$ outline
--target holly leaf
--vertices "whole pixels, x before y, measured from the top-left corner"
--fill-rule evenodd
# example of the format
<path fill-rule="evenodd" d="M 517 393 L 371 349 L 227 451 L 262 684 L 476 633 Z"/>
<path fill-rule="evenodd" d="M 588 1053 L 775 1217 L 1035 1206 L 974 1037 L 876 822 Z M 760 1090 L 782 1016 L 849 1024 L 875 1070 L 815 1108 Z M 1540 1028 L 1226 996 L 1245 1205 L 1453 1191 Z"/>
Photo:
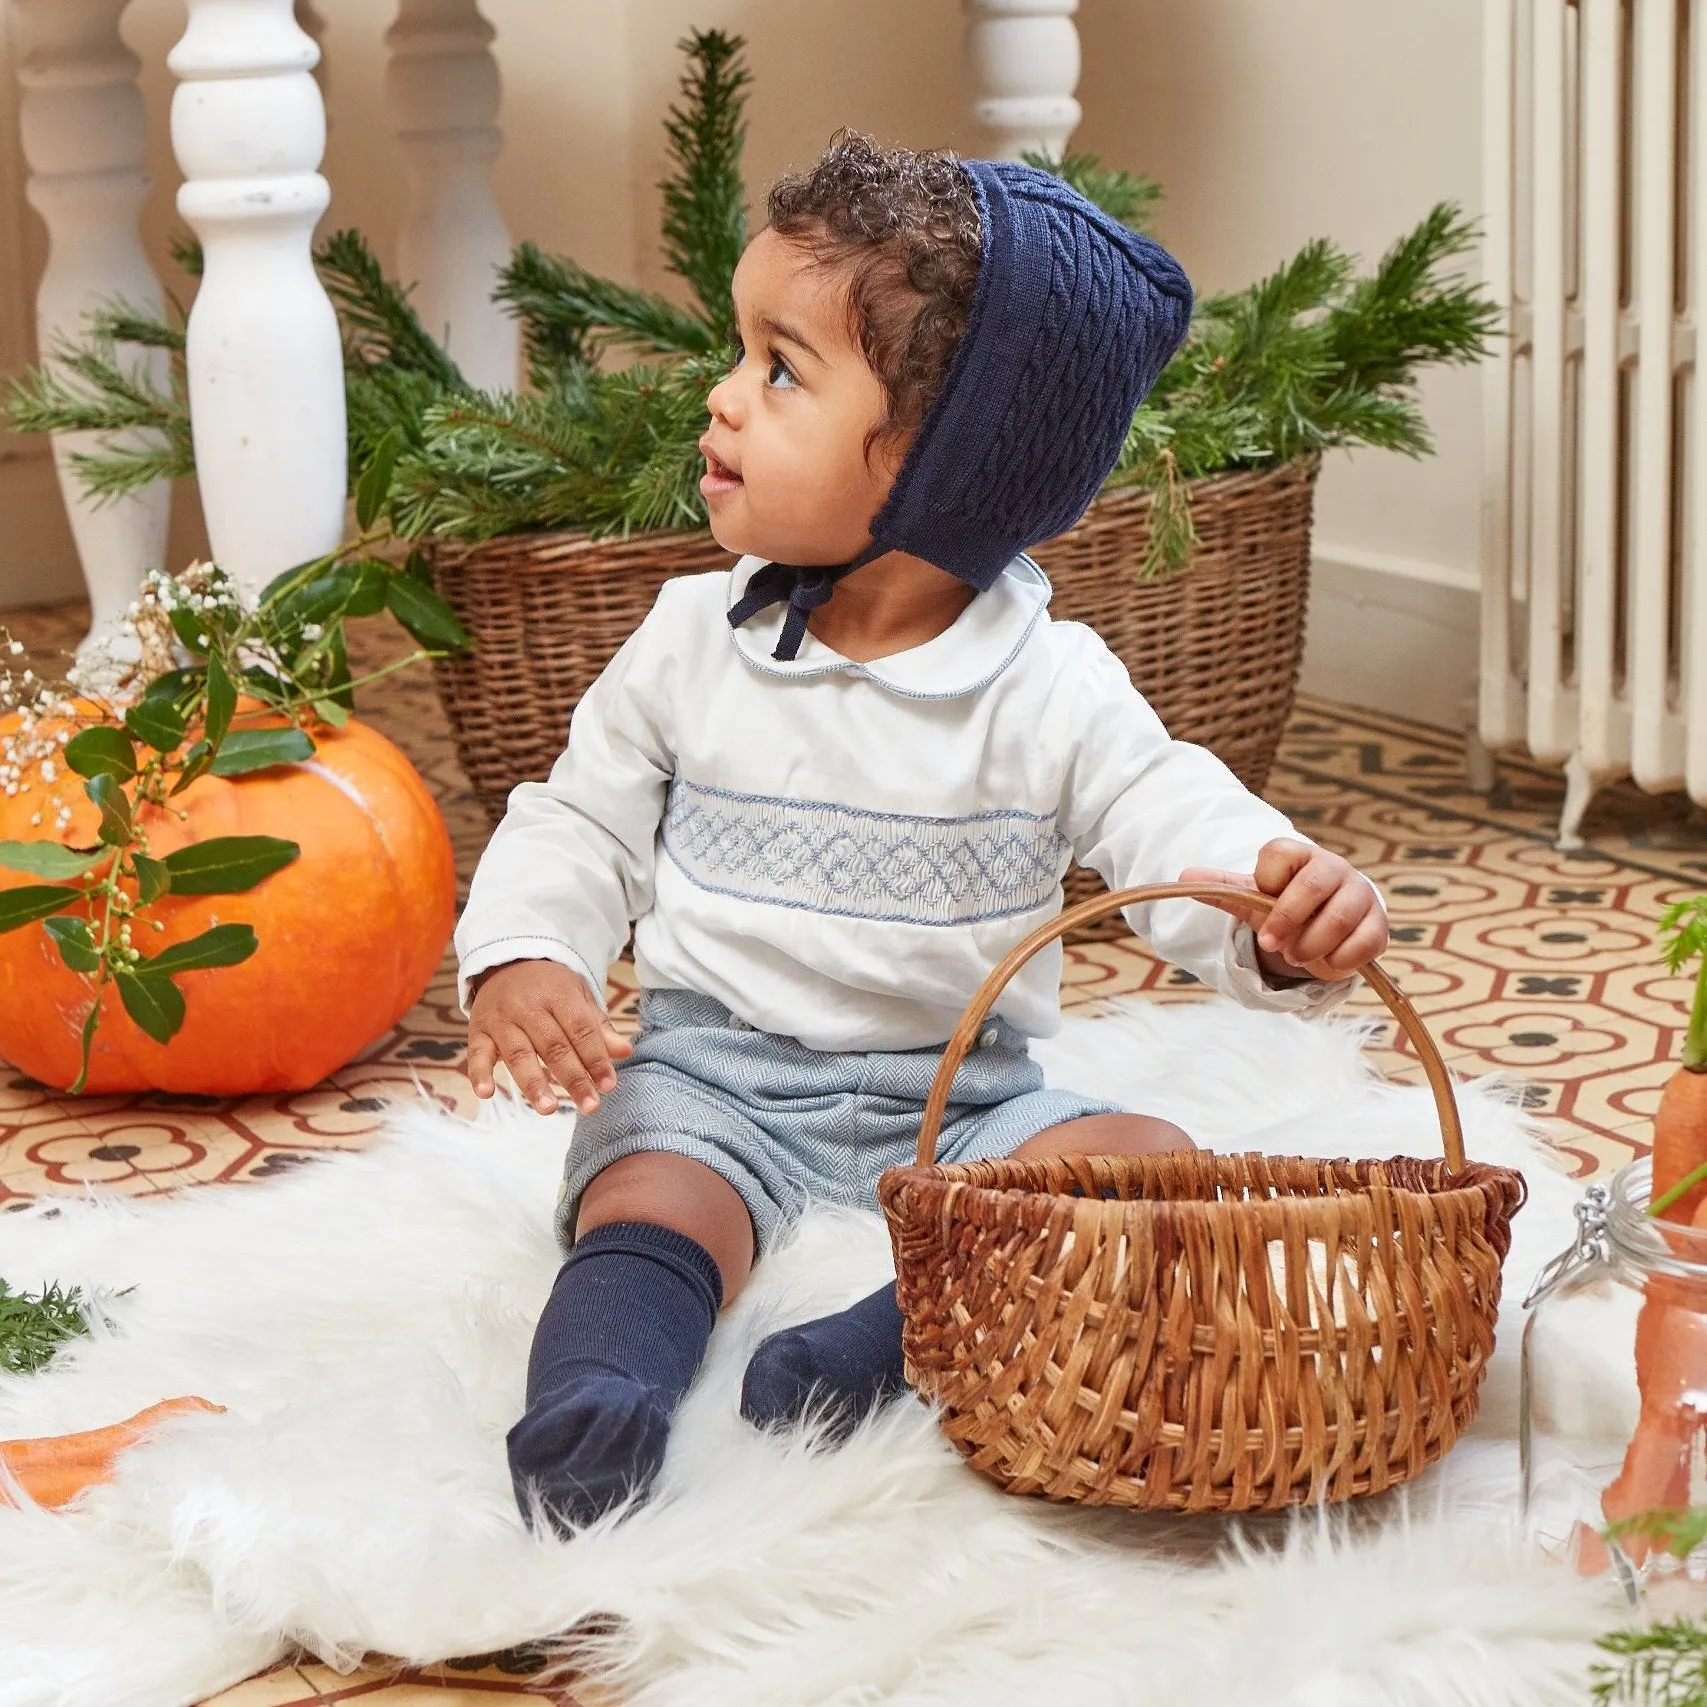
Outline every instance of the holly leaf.
<path fill-rule="evenodd" d="M 164 700 L 173 702 L 200 682 L 203 672 L 199 669 L 175 669 L 162 673 L 151 680 L 143 691 L 143 700 Z"/>
<path fill-rule="evenodd" d="M 89 852 L 79 851 L 50 841 L 0 841 L 0 866 L 48 879 L 66 880 L 75 878 L 110 856 L 105 848 Z"/>
<path fill-rule="evenodd" d="M 45 928 L 54 940 L 64 964 L 76 973 L 93 973 L 99 970 L 101 959 L 85 920 L 74 916 L 49 917 L 45 922 Z"/>
<path fill-rule="evenodd" d="M 208 649 L 206 629 L 202 617 L 195 612 L 182 608 L 171 610 L 170 621 L 174 632 L 185 647 L 197 657 L 206 657 Z"/>
<path fill-rule="evenodd" d="M 468 633 L 448 604 L 434 591 L 411 576 L 393 576 L 387 586 L 387 607 L 402 626 L 423 646 L 431 650 L 452 650 L 464 648 L 470 643 Z"/>
<path fill-rule="evenodd" d="M 249 924 L 233 923 L 213 927 L 195 937 L 168 947 L 144 963 L 139 970 L 143 976 L 150 977 L 239 964 L 254 954 L 258 946 L 257 934 Z"/>
<path fill-rule="evenodd" d="M 314 745 L 310 737 L 300 728 L 292 726 L 283 728 L 235 730 L 226 735 L 211 763 L 212 774 L 223 777 L 234 777 L 276 765 L 298 762 L 313 755 Z"/>
<path fill-rule="evenodd" d="M 131 1019 L 152 1039 L 163 1044 L 169 1042 L 182 1026 L 185 1015 L 185 1003 L 182 993 L 167 975 L 125 970 L 117 972 L 115 976 L 122 1002 Z"/>
<path fill-rule="evenodd" d="M 228 731 L 237 703 L 236 687 L 219 656 L 211 656 L 208 663 L 204 739 L 210 748 L 217 747 Z"/>
<path fill-rule="evenodd" d="M 356 494 L 356 513 L 359 526 L 365 531 L 372 527 L 382 511 L 390 491 L 398 458 L 404 442 L 400 428 L 394 426 L 383 435 L 358 479 Z"/>
<path fill-rule="evenodd" d="M 0 892 L 0 933 L 11 931 L 56 913 L 80 899 L 80 892 L 63 886 L 23 885 Z"/>
<path fill-rule="evenodd" d="M 163 861 L 141 854 L 133 854 L 132 858 L 138 889 L 138 902 L 143 905 L 148 905 L 169 891 L 171 884 L 171 871 Z"/>
<path fill-rule="evenodd" d="M 146 697 L 127 709 L 124 719 L 126 728 L 136 739 L 162 753 L 172 753 L 182 743 L 185 732 L 185 718 L 170 701 Z"/>
<path fill-rule="evenodd" d="M 267 836 L 218 837 L 177 849 L 165 857 L 173 894 L 234 894 L 248 891 L 297 858 L 301 847 L 295 842 Z"/>
<path fill-rule="evenodd" d="M 339 571 L 332 571 L 315 577 L 281 601 L 275 614 L 280 627 L 293 629 L 309 623 L 322 623 L 342 608 L 349 591 L 349 583 Z"/>
<path fill-rule="evenodd" d="M 130 802 L 118 778 L 108 774 L 94 777 L 85 783 L 85 791 L 101 813 L 98 835 L 101 842 L 114 847 L 126 845 L 132 837 L 132 811 Z"/>
<path fill-rule="evenodd" d="M 135 746 L 125 731 L 113 725 L 100 724 L 81 731 L 65 745 L 64 754 L 67 765 L 77 774 L 89 779 L 105 776 L 128 780 L 136 774 L 137 767 Z"/>
<path fill-rule="evenodd" d="M 186 789 L 210 768 L 213 756 L 213 748 L 205 738 L 193 744 L 188 750 L 181 761 L 179 777 L 169 792 L 169 797 L 177 795 Z"/>

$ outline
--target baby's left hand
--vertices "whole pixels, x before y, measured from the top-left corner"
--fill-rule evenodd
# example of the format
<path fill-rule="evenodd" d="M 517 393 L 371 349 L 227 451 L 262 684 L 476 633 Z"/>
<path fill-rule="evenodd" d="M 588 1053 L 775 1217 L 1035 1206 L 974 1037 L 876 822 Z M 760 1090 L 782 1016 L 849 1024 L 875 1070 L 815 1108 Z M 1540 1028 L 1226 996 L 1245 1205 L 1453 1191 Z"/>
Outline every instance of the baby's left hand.
<path fill-rule="evenodd" d="M 1217 883 L 1261 892 L 1276 898 L 1268 914 L 1230 902 L 1211 902 L 1256 928 L 1259 962 L 1268 977 L 1336 980 L 1357 972 L 1388 947 L 1388 919 L 1372 884 L 1343 857 L 1286 837 L 1266 843 L 1259 854 L 1254 875 L 1192 867 L 1180 872 L 1180 882 Z"/>

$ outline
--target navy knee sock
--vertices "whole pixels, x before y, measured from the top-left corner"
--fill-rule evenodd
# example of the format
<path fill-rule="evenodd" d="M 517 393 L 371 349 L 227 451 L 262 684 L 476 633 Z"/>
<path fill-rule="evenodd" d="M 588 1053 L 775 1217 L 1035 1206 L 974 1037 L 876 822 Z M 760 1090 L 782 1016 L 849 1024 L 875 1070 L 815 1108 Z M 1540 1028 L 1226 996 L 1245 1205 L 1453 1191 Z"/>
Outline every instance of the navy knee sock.
<path fill-rule="evenodd" d="M 646 1491 L 662 1463 L 671 1416 L 700 1367 L 722 1299 L 721 1275 L 711 1254 L 687 1235 L 651 1223 L 619 1222 L 598 1227 L 579 1241 L 563 1264 L 536 1331 L 528 1368 L 525 1413 L 506 1438 L 518 1504 L 529 1517 L 536 1499 L 560 1535 L 587 1524 L 629 1495 Z"/>
<path fill-rule="evenodd" d="M 741 1402 L 742 1415 L 761 1428 L 797 1422 L 809 1412 L 822 1417 L 837 1438 L 888 1397 L 905 1390 L 902 1345 L 902 1319 L 892 1282 L 846 1310 L 769 1335 L 757 1348 L 745 1372 Z"/>

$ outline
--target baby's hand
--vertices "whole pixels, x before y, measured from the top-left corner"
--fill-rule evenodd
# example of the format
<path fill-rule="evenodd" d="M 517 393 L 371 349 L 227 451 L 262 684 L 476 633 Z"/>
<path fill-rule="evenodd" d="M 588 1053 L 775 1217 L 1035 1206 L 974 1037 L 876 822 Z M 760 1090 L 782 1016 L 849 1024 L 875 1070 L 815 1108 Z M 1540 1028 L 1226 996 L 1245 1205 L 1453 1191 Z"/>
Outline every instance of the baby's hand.
<path fill-rule="evenodd" d="M 612 1029 L 584 979 L 558 962 L 526 959 L 502 965 L 481 978 L 471 1005 L 467 1072 L 476 1095 L 484 1099 L 494 1095 L 493 1069 L 500 1058 L 506 1063 L 520 1091 L 542 1115 L 554 1113 L 558 1106 L 552 1079 L 567 1092 L 582 1114 L 591 1114 L 599 1106 L 599 1092 L 608 1092 L 617 1082 L 612 1060 L 628 1057 L 633 1047 Z"/>
<path fill-rule="evenodd" d="M 1213 903 L 1256 927 L 1259 962 L 1269 976 L 1334 980 L 1358 971 L 1383 952 L 1388 943 L 1388 918 L 1371 883 L 1341 856 L 1285 837 L 1267 843 L 1259 853 L 1254 876 L 1204 868 L 1190 868 L 1180 873 L 1180 882 L 1218 883 L 1257 891 L 1276 898 L 1268 914 L 1230 902 Z"/>

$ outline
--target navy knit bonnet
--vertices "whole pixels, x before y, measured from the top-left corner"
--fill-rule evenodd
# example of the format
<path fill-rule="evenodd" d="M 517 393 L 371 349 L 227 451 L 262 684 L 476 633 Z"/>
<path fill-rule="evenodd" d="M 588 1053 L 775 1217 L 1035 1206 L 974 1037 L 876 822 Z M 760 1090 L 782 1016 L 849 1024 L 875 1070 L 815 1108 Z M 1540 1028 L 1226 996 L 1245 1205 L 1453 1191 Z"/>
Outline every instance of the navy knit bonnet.
<path fill-rule="evenodd" d="M 889 550 L 917 555 L 981 591 L 993 586 L 1016 554 L 1069 528 L 1082 516 L 1117 460 L 1135 411 L 1186 334 L 1193 293 L 1181 268 L 1159 245 L 1108 216 L 1054 175 L 1020 163 L 963 161 L 983 223 L 979 272 L 965 328 L 884 505 L 870 525 L 874 543 L 848 564 L 821 568 L 771 564 L 757 571 L 728 617 L 735 628 L 784 599 L 790 607 L 774 657 L 795 658 L 811 611 L 829 600 L 837 580 Z"/>

